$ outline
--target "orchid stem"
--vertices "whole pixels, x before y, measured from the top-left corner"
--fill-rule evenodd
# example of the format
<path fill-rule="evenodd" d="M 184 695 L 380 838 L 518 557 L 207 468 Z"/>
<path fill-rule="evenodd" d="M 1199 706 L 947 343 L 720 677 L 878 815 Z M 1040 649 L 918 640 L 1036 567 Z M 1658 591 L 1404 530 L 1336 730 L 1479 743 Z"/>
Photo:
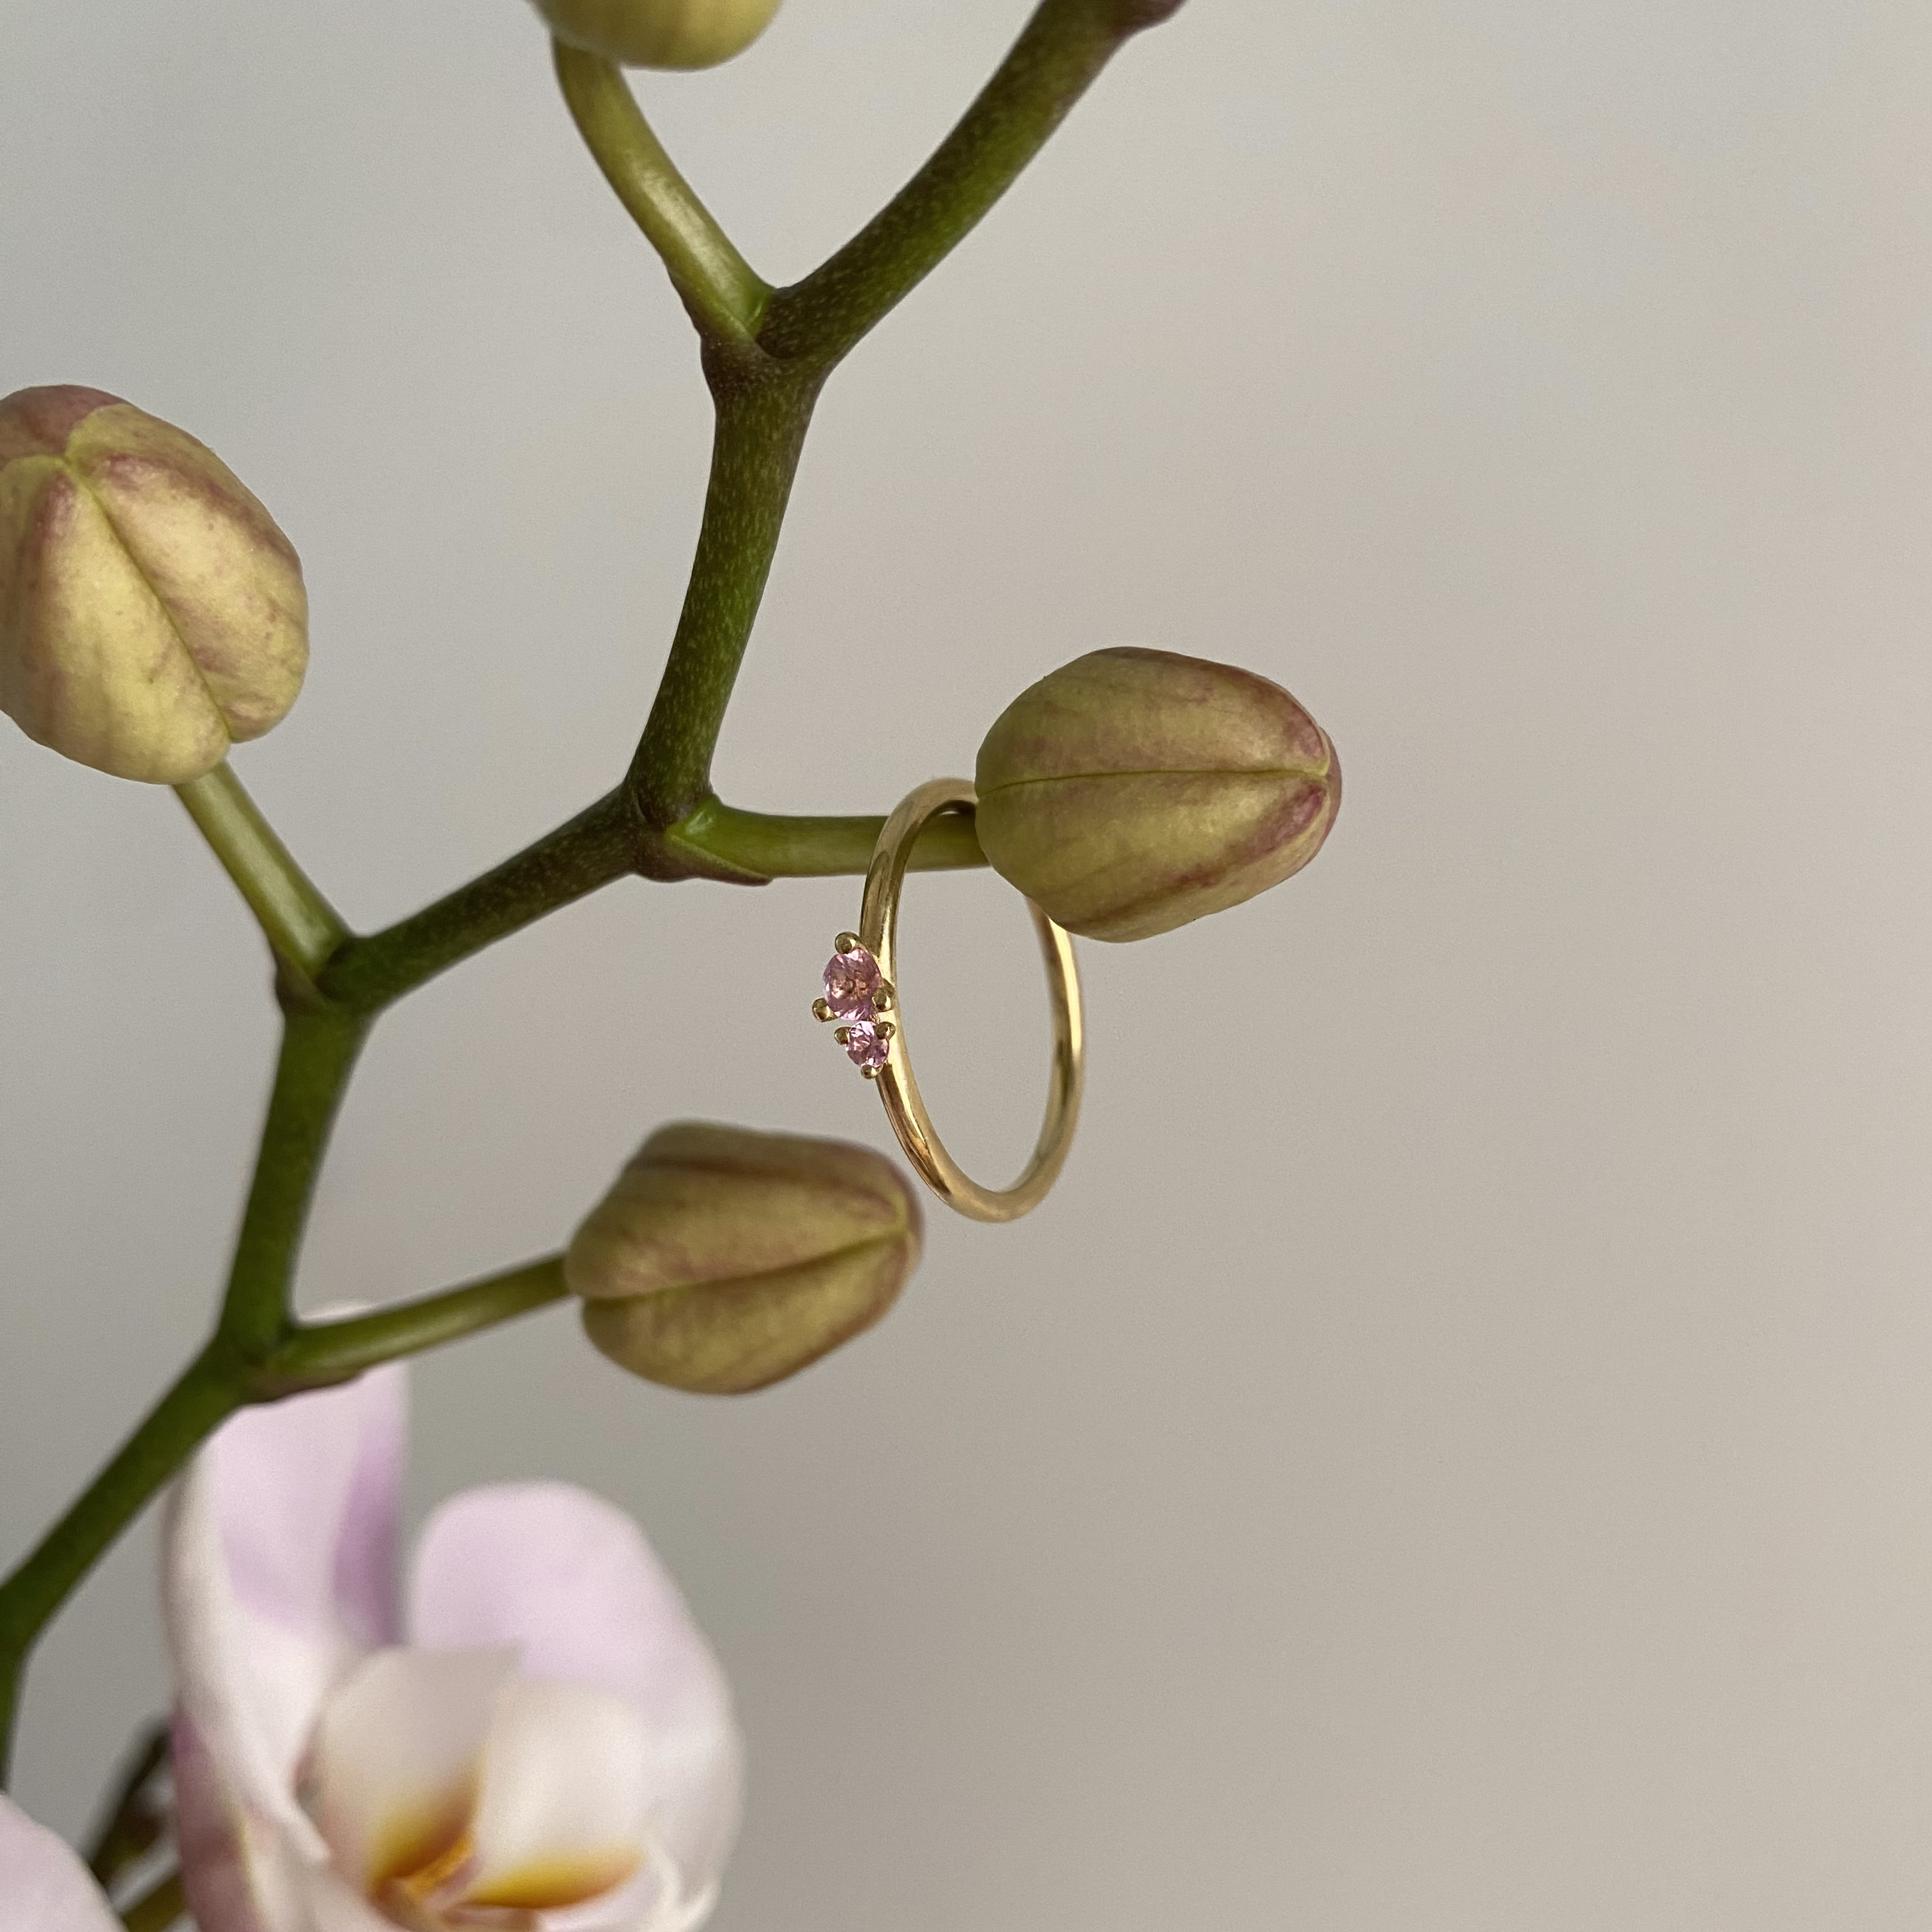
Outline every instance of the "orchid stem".
<path fill-rule="evenodd" d="M 368 1020 L 326 1008 L 289 1014 L 250 1187 L 217 1333 L 245 1361 L 258 1361 L 268 1354 L 284 1337 L 295 1267 L 328 1138 L 368 1028 Z"/>
<path fill-rule="evenodd" d="M 708 794 L 711 760 L 764 592 L 821 378 L 814 373 L 787 370 L 764 360 L 755 350 L 730 356 L 714 350 L 705 358 L 716 404 L 715 436 L 706 505 L 688 586 L 667 662 L 626 786 L 646 824 L 662 830 L 686 815 Z"/>
<path fill-rule="evenodd" d="M 244 1386 L 236 1366 L 220 1343 L 212 1343 L 177 1381 L 92 1483 L 0 1588 L 0 1784 L 4 1781 L 16 1708 L 20 1676 L 26 1656 L 47 1623 L 112 1543 L 203 1440 L 244 1402 Z"/>
<path fill-rule="evenodd" d="M 184 1916 L 188 1908 L 182 1874 L 178 1871 L 169 1874 L 122 1914 L 126 1932 L 166 1932 Z"/>
<path fill-rule="evenodd" d="M 204 776 L 176 788 L 177 794 L 255 916 L 276 957 L 310 982 L 349 934 L 346 926 L 290 855 L 230 766 L 225 761 Z"/>
<path fill-rule="evenodd" d="M 688 850 L 762 878 L 862 875 L 868 871 L 884 819 L 876 816 L 793 816 L 746 812 L 712 797 L 667 831 L 665 842 L 674 850 Z M 912 870 L 949 870 L 982 867 L 988 864 L 970 814 L 945 814 L 931 820 L 913 848 Z"/>
<path fill-rule="evenodd" d="M 106 1802 L 87 1854 L 89 1871 L 104 1888 L 112 1889 L 123 1873 L 148 1855 L 167 1828 L 166 1807 L 154 1786 L 169 1759 L 171 1727 L 166 1718 L 151 1723 L 136 1738 Z"/>
<path fill-rule="evenodd" d="M 609 61 L 558 41 L 553 45 L 556 71 L 566 101 L 580 133 L 614 190 L 659 255 L 701 332 L 730 340 L 747 342 L 754 335 L 770 293 L 682 177 L 651 129 L 621 72 Z"/>
<path fill-rule="evenodd" d="M 1174 10 L 1172 0 L 1041 0 L 1011 50 L 951 133 L 898 194 L 862 231 L 802 281 L 772 293 L 758 336 L 761 348 L 781 360 L 811 359 L 828 366 L 842 358 L 952 253 L 1012 186 L 1119 49 L 1135 33 Z"/>
<path fill-rule="evenodd" d="M 436 1295 L 360 1316 L 299 1327 L 265 1366 L 260 1374 L 264 1386 L 280 1394 L 326 1386 L 352 1378 L 374 1366 L 470 1336 L 566 1298 L 563 1258 L 560 1252 Z"/>
<path fill-rule="evenodd" d="M 214 1430 L 241 1406 L 350 1378 L 372 1366 L 518 1316 L 565 1294 L 560 1258 L 554 1256 L 400 1308 L 306 1328 L 291 1317 L 291 1290 L 310 1203 L 337 1112 L 374 1016 L 386 1006 L 482 949 L 622 876 L 763 880 L 865 871 L 881 820 L 778 817 L 725 807 L 710 794 L 710 768 L 770 571 L 814 404 L 832 368 L 958 244 L 1010 188 L 1122 44 L 1174 11 L 1180 0 L 1041 0 L 1012 50 L 950 135 L 875 220 L 800 284 L 775 292 L 752 269 L 671 163 L 619 71 L 598 58 L 559 46 L 556 65 L 568 109 L 608 182 L 662 257 L 699 330 L 716 419 L 710 481 L 688 591 L 658 688 L 631 767 L 620 787 L 512 858 L 385 932 L 355 938 L 296 863 L 226 765 L 179 789 L 184 803 L 245 898 L 277 956 L 286 1030 L 226 1292 L 214 1337 L 86 1490 L 0 1586 L 0 1785 L 4 1785 L 23 1666 L 40 1633 L 107 1548 Z M 944 868 L 984 862 L 969 821 L 935 824 L 914 862 Z M 168 1880 L 128 1912 L 130 1932 L 161 1932 L 182 1910 L 178 1880 Z"/>
<path fill-rule="evenodd" d="M 644 841 L 633 806 L 620 788 L 500 865 L 414 915 L 378 933 L 350 940 L 317 981 L 323 999 L 350 1012 L 371 1016 L 488 946 L 638 869 Z"/>
<path fill-rule="evenodd" d="M 352 1379 L 369 1368 L 478 1333 L 564 1298 L 562 1256 L 554 1254 L 494 1276 L 410 1304 L 345 1320 L 288 1328 L 277 1349 L 264 1360 L 248 1360 L 220 1334 L 199 1356 L 74 1505 L 0 1588 L 0 1784 L 4 1784 L 22 1665 L 42 1629 L 112 1544 L 220 1423 L 243 1407 Z"/>

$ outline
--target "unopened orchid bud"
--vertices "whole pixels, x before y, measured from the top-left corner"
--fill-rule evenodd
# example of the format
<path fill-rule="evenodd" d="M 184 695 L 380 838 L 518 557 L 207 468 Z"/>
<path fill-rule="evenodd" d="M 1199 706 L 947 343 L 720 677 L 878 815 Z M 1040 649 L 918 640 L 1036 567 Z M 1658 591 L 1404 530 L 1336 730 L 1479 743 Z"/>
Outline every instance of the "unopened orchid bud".
<path fill-rule="evenodd" d="M 80 762 L 128 779 L 180 784 L 219 765 L 233 742 L 258 737 L 280 721 L 298 695 L 307 665 L 307 602 L 298 556 L 266 510 L 218 458 L 192 436 L 114 397 L 88 388 L 62 386 L 24 389 L 0 401 L 0 706 L 31 737 Z"/>
<path fill-rule="evenodd" d="M 1342 780 L 1335 749 L 1326 734 L 1292 695 L 1268 680 L 1238 668 L 1154 650 L 1114 647 L 1076 658 L 1021 694 L 994 723 L 980 748 L 976 766 L 978 838 L 992 866 L 1060 924 L 1074 933 L 1112 941 L 1149 938 L 1244 901 L 1300 870 L 1321 848 L 1339 808 Z"/>
<path fill-rule="evenodd" d="M 910 1187 L 890 1162 L 868 1148 L 843 1142 L 688 1121 L 667 1126 L 652 1136 L 574 1237 L 566 1258 L 566 1280 L 582 1300 L 589 1338 L 606 1356 L 647 1379 L 698 1393 L 749 1392 L 792 1375 L 878 1321 L 891 1306 L 919 1258 L 922 1218 Z"/>
<path fill-rule="evenodd" d="M 625 66 L 688 70 L 714 66 L 742 52 L 762 33 L 776 14 L 780 0 L 532 0 L 556 39 Z"/>

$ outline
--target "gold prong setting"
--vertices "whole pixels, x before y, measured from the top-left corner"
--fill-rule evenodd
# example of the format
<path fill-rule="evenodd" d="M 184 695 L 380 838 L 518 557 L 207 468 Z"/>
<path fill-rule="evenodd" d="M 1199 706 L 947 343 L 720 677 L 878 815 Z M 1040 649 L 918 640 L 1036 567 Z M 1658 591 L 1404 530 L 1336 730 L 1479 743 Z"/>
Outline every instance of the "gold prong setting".
<path fill-rule="evenodd" d="M 879 1016 L 895 1009 L 896 994 L 882 973 L 877 958 L 856 934 L 848 931 L 836 936 L 834 955 L 824 970 L 823 995 L 813 1002 L 813 1013 L 820 1022 L 836 1022 L 832 1037 L 866 1078 L 876 1078 L 888 1060 L 896 1028 Z"/>

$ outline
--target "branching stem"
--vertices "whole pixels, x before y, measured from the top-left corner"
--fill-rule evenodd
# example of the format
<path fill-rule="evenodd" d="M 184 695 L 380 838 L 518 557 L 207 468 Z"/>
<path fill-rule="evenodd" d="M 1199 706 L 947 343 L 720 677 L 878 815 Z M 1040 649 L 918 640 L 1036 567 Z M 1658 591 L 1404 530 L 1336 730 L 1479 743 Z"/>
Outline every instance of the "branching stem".
<path fill-rule="evenodd" d="M 673 852 L 688 852 L 764 879 L 866 874 L 885 819 L 874 816 L 800 816 L 770 814 L 741 810 L 712 797 L 666 832 L 665 844 Z M 932 820 L 914 848 L 912 870 L 948 870 L 983 867 L 987 862 L 970 815 L 947 814 Z"/>
<path fill-rule="evenodd" d="M 754 350 L 730 354 L 710 347 L 704 362 L 717 406 L 715 440 L 705 510 L 687 592 L 663 675 L 626 784 L 640 814 L 650 826 L 662 830 L 688 814 L 708 794 L 710 763 L 767 580 L 821 379 L 818 373 L 777 369 Z"/>
<path fill-rule="evenodd" d="M 250 1194 L 246 1205 L 218 1326 L 218 1336 L 245 1362 L 260 1361 L 272 1352 L 284 1334 L 296 1262 L 328 1136 L 368 1029 L 368 1021 L 335 1009 L 292 1012 L 287 1019 Z"/>
<path fill-rule="evenodd" d="M 20 1671 L 28 1652 L 54 1614 L 120 1534 L 208 1434 L 238 1407 L 243 1400 L 239 1372 L 224 1346 L 213 1342 L 188 1369 L 98 1477 L 0 1589 L 0 1777 L 3 1777 L 15 1714 Z"/>
<path fill-rule="evenodd" d="M 214 1336 L 95 1480 L 0 1587 L 0 1783 L 4 1780 L 22 1667 L 44 1627 L 107 1548 L 214 1430 L 240 1407 L 351 1378 L 371 1366 L 517 1317 L 565 1294 L 560 1256 L 553 1256 L 419 1302 L 340 1322 L 304 1327 L 291 1315 L 291 1289 L 310 1204 L 337 1112 L 374 1018 L 386 1006 L 497 940 L 622 876 L 740 880 L 864 872 L 880 819 L 775 817 L 724 806 L 710 792 L 711 762 L 770 570 L 814 404 L 831 369 L 968 235 L 1016 179 L 1126 38 L 1174 12 L 1179 0 L 1041 0 L 1017 44 L 954 130 L 881 214 L 810 277 L 775 292 L 752 270 L 669 160 L 616 68 L 560 46 L 556 69 L 572 114 L 608 181 L 664 260 L 699 330 L 717 418 L 710 480 L 690 582 L 659 687 L 630 770 L 617 789 L 501 865 L 384 932 L 354 938 L 292 858 L 226 765 L 181 790 L 183 802 L 244 896 L 275 952 L 286 1028 L 222 1312 Z M 984 863 L 970 822 L 935 824 L 914 862 L 934 868 Z M 158 1932 L 181 1911 L 178 1880 L 169 1880 L 127 1914 L 128 1927 Z"/>
<path fill-rule="evenodd" d="M 842 358 L 958 245 L 1010 188 L 1124 42 L 1157 15 L 1173 11 L 1172 2 L 1157 10 L 1142 0 L 1042 0 L 1010 52 L 952 131 L 881 213 L 810 276 L 772 295 L 759 333 L 760 346 L 776 358 L 832 364 Z"/>
<path fill-rule="evenodd" d="M 187 1904 L 182 1875 L 178 1870 L 162 1879 L 122 1915 L 126 1932 L 167 1932 L 186 1914 Z"/>
<path fill-rule="evenodd" d="M 310 982 L 348 935 L 347 928 L 326 898 L 296 863 L 226 761 L 202 776 L 177 788 L 178 796 L 254 913 L 278 959 L 303 981 Z"/>
<path fill-rule="evenodd" d="M 340 1383 L 374 1366 L 470 1336 L 561 1300 L 566 1295 L 562 1254 L 553 1254 L 511 1270 L 423 1299 L 359 1316 L 302 1326 L 292 1333 L 260 1372 L 258 1385 L 278 1396 Z"/>
<path fill-rule="evenodd" d="M 632 804 L 620 788 L 512 857 L 404 921 L 374 934 L 350 940 L 320 976 L 317 988 L 325 999 L 352 1013 L 372 1015 L 484 948 L 639 868 L 643 831 Z"/>
<path fill-rule="evenodd" d="M 580 134 L 618 198 L 660 255 L 700 332 L 729 341 L 748 342 L 754 336 L 771 290 L 753 271 L 676 169 L 649 125 L 622 73 L 608 61 L 557 41 L 554 48 L 556 70 L 566 101 Z"/>

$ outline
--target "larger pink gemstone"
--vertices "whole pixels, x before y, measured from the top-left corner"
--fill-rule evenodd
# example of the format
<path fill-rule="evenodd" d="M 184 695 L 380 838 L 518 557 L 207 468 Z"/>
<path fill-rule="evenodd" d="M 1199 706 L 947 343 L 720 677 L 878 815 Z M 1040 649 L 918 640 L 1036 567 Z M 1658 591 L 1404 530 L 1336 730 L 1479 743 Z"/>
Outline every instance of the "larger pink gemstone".
<path fill-rule="evenodd" d="M 876 959 L 869 950 L 861 946 L 849 952 L 835 954 L 824 970 L 824 982 L 825 999 L 832 1015 L 841 1021 L 872 1022 L 877 1016 L 874 997 L 884 983 Z"/>

